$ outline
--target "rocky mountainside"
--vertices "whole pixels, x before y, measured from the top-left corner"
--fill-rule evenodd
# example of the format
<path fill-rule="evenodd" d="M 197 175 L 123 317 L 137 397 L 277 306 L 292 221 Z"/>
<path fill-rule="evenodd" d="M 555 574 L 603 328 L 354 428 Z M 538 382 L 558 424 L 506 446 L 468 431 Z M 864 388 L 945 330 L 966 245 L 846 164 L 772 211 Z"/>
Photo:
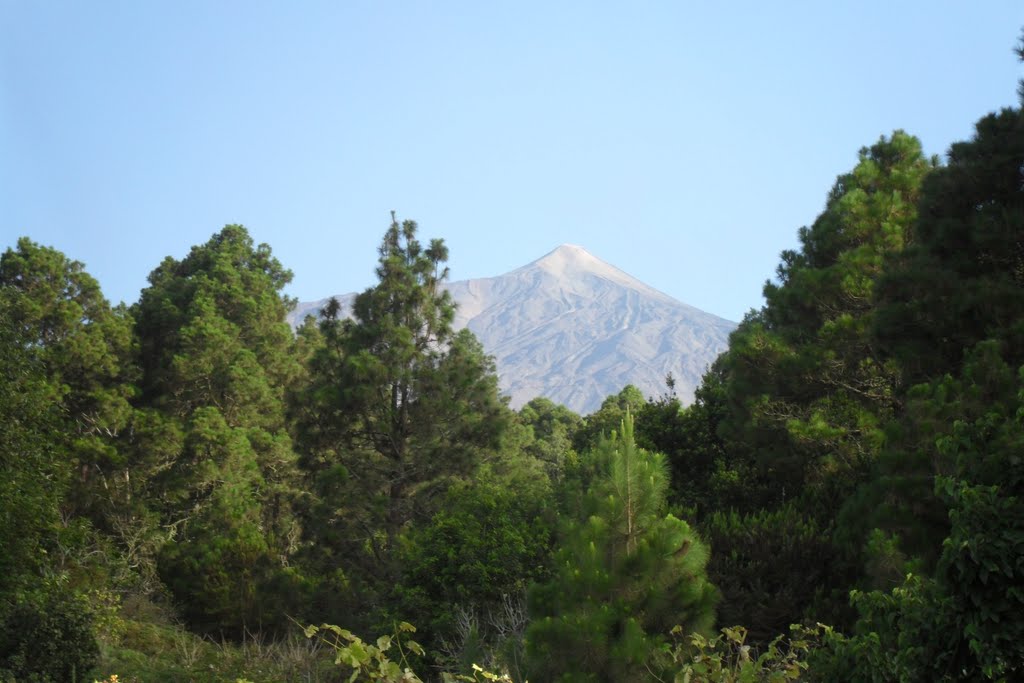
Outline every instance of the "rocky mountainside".
<path fill-rule="evenodd" d="M 538 260 L 506 274 L 495 277 L 452 282 L 447 285 L 458 305 L 455 323 L 458 328 L 468 327 L 480 340 L 485 350 L 495 358 L 502 388 L 516 409 L 534 397 L 544 396 L 584 415 L 597 409 L 604 398 L 631 383 L 650 397 L 665 393 L 665 377 L 670 372 L 676 380 L 676 391 L 685 404 L 690 402 L 705 370 L 727 346 L 728 336 L 736 324 L 673 299 L 594 256 L 581 247 L 564 244 Z M 316 314 L 329 299 L 299 304 L 291 316 L 293 324 L 310 314 Z M 354 293 L 337 297 L 345 310 L 349 310 Z"/>

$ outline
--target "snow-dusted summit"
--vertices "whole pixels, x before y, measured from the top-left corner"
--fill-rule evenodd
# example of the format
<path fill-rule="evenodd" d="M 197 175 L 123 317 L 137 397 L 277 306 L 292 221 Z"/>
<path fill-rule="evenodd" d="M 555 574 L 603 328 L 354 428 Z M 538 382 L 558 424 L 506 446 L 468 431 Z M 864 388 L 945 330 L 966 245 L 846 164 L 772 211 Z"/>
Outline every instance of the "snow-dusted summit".
<path fill-rule="evenodd" d="M 633 383 L 650 397 L 665 392 L 665 376 L 672 372 L 680 398 L 688 404 L 705 370 L 724 349 L 735 324 L 675 300 L 587 252 L 583 247 L 565 244 L 530 264 L 500 276 L 454 282 L 447 285 L 458 305 L 455 322 L 457 328 L 468 327 L 479 338 L 485 350 L 495 358 L 502 390 L 511 397 L 511 405 L 516 408 L 541 395 L 583 414 L 596 410 L 604 398 Z M 293 322 L 320 310 L 326 300 L 300 304 L 293 314 Z M 343 307 L 350 304 L 354 294 L 338 297 Z"/>

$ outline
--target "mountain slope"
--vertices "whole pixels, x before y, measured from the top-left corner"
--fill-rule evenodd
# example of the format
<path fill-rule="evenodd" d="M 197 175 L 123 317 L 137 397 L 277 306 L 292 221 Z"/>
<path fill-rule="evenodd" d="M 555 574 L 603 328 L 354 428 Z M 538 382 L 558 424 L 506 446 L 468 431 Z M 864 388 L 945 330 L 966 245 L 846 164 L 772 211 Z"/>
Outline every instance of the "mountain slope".
<path fill-rule="evenodd" d="M 665 392 L 665 375 L 672 372 L 680 398 L 688 404 L 705 370 L 727 346 L 728 336 L 735 324 L 680 302 L 656 290 L 574 245 L 563 245 L 536 261 L 501 276 L 453 282 L 447 285 L 458 305 L 455 326 L 469 328 L 480 340 L 485 350 L 495 358 L 502 388 L 516 408 L 537 396 L 544 396 L 584 414 L 594 411 L 605 397 L 620 390 L 627 384 L 634 384 L 650 397 Z M 293 315 L 293 322 L 320 309 L 327 299 L 298 305 Z M 337 297 L 347 311 L 354 295 Z"/>

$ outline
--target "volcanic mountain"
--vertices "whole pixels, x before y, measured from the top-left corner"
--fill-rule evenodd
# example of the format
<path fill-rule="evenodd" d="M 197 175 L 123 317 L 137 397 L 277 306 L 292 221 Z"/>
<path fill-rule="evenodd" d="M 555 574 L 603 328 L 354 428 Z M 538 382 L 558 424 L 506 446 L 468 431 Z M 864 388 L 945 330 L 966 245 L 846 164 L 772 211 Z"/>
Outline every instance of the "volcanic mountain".
<path fill-rule="evenodd" d="M 705 370 L 727 346 L 728 335 L 737 325 L 671 298 L 587 252 L 583 247 L 565 244 L 526 266 L 496 277 L 451 282 L 446 284 L 458 306 L 455 319 L 456 328 L 468 327 L 479 338 L 486 352 L 495 358 L 502 391 L 509 396 L 514 409 L 541 395 L 584 415 L 597 409 L 606 396 L 619 392 L 626 384 L 634 384 L 647 396 L 659 396 L 666 391 L 665 378 L 670 372 L 676 380 L 676 391 L 683 402 L 689 404 Z M 299 304 L 291 316 L 293 324 L 310 314 L 317 314 L 329 299 Z M 355 294 L 337 296 L 344 312 L 349 310 Z"/>

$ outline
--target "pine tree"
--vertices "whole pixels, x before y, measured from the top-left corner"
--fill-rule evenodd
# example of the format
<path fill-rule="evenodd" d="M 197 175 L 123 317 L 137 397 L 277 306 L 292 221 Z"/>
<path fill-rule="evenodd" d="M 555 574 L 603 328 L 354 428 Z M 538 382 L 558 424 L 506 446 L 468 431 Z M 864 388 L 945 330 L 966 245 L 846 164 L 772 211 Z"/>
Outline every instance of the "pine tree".
<path fill-rule="evenodd" d="M 34 346 L 54 399 L 58 402 L 71 430 L 62 431 L 64 468 L 72 476 L 64 509 L 73 516 L 86 515 L 100 527 L 109 527 L 113 510 L 122 508 L 130 494 L 130 467 L 121 444 L 133 418 L 131 402 L 136 390 L 135 342 L 132 331 L 132 320 L 123 306 L 112 307 L 104 297 L 97 282 L 86 272 L 82 263 L 72 260 L 53 248 L 41 246 L 26 238 L 20 238 L 15 249 L 7 249 L 0 257 L 0 284 L 5 302 L 5 320 L 25 343 Z"/>
<path fill-rule="evenodd" d="M 372 602 L 374 591 L 388 589 L 400 574 L 395 562 L 396 539 L 413 522 L 429 519 L 450 483 L 467 475 L 498 447 L 511 413 L 499 397 L 493 363 L 470 332 L 451 329 L 455 306 L 442 284 L 447 276 L 448 251 L 441 239 L 433 239 L 425 249 L 416 237 L 417 226 L 412 220 L 399 223 L 394 218 L 381 243 L 376 271 L 379 282 L 356 297 L 351 319 L 344 319 L 336 301 L 325 309 L 318 348 L 309 360 L 310 386 L 294 400 L 304 454 L 303 463 L 318 495 L 307 528 L 319 566 L 364 580 L 365 599 Z"/>
<path fill-rule="evenodd" d="M 589 456 L 599 462 L 599 474 L 589 494 L 587 514 L 569 526 L 555 560 L 555 578 L 531 592 L 530 603 L 533 620 L 526 633 L 529 679 L 537 681 L 647 681 L 659 669 L 658 648 L 673 627 L 679 625 L 687 632 L 707 632 L 713 624 L 717 591 L 704 577 L 709 552 L 686 522 L 665 514 L 668 474 L 664 456 L 636 447 L 632 417 L 627 413 L 619 433 L 603 440 Z"/>
<path fill-rule="evenodd" d="M 805 503 L 827 517 L 865 476 L 881 446 L 883 426 L 896 409 L 899 374 L 896 364 L 876 351 L 871 333 L 874 316 L 874 289 L 885 262 L 912 241 L 921 182 L 935 164 L 923 157 L 919 140 L 899 131 L 861 152 L 858 166 L 835 182 L 824 211 L 809 228 L 800 229 L 801 250 L 783 252 L 777 282 L 765 283 L 765 308 L 748 316 L 731 337 L 729 351 L 720 361 L 729 408 L 720 430 L 730 450 L 744 451 L 775 492 L 776 505 L 805 494 L 812 498 Z"/>
<path fill-rule="evenodd" d="M 898 358 L 908 385 L 948 372 L 955 373 L 964 363 L 964 350 L 987 338 L 1002 339 L 1012 363 L 1024 363 L 1024 198 L 1020 190 L 1020 171 L 1024 155 L 1024 109 L 1018 107 L 987 115 L 976 123 L 974 138 L 951 145 L 947 165 L 930 175 L 923 187 L 916 243 L 889 266 L 879 285 L 879 311 L 876 329 L 879 344 Z"/>
<path fill-rule="evenodd" d="M 193 629 L 241 638 L 245 628 L 272 629 L 283 624 L 287 589 L 271 587 L 289 582 L 288 560 L 298 550 L 299 530 L 292 508 L 297 482 L 296 458 L 287 429 L 284 393 L 299 374 L 293 337 L 284 318 L 291 304 L 280 292 L 291 278 L 266 245 L 256 246 L 243 226 L 226 227 L 179 262 L 169 257 L 150 275 L 150 282 L 135 309 L 144 370 L 141 415 L 132 448 L 149 472 L 145 490 L 170 542 L 160 552 L 159 569 Z"/>
<path fill-rule="evenodd" d="M 888 262 L 879 279 L 872 341 L 881 353 L 890 354 L 897 361 L 903 386 L 899 419 L 889 426 L 872 480 L 861 486 L 842 514 L 841 525 L 850 537 L 884 534 L 893 546 L 894 569 L 870 585 L 886 589 L 905 575 L 904 561 L 917 561 L 930 570 L 940 556 L 940 542 L 949 532 L 948 508 L 934 490 L 935 476 L 948 474 L 953 465 L 935 451 L 935 440 L 966 414 L 962 406 L 932 399 L 936 392 L 951 393 L 978 344 L 996 343 L 998 355 L 1014 368 L 1024 363 L 1024 203 L 1020 187 L 1020 170 L 1024 161 L 1024 111 L 1020 108 L 1007 109 L 982 117 L 976 124 L 973 139 L 952 144 L 947 165 L 932 172 L 923 182 L 914 242 Z M 991 398 L 983 391 L 976 403 L 984 408 Z"/>
<path fill-rule="evenodd" d="M 52 542 L 58 523 L 59 511 L 71 473 L 59 457 L 61 433 L 65 427 L 50 386 L 34 340 L 24 338 L 10 316 L 5 289 L 0 289 L 0 360 L 0 549 L 0 612 L 11 607 L 8 600 L 16 589 L 23 590 L 37 580 L 46 568 L 46 546 Z"/>

